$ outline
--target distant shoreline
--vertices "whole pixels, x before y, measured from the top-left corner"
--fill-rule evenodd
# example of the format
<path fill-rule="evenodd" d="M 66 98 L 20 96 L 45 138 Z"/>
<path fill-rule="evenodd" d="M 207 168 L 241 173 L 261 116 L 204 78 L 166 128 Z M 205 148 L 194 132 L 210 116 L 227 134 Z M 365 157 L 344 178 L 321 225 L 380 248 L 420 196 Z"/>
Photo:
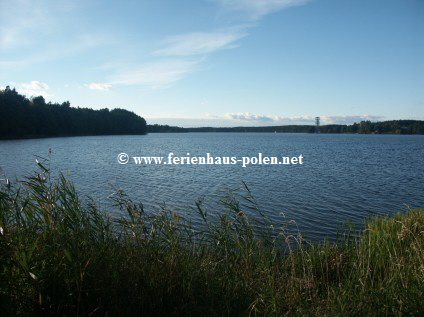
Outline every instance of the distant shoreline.
<path fill-rule="evenodd" d="M 317 133 L 317 127 L 313 125 L 295 125 L 277 126 L 255 127 L 208 127 L 186 128 L 164 125 L 147 125 L 147 133 L 135 133 L 131 134 L 127 133 L 101 134 L 76 134 L 54 135 L 33 135 L 6 137 L 0 136 L 0 140 L 17 140 L 38 139 L 51 138 L 72 137 L 107 136 L 123 136 L 146 135 L 150 133 L 283 133 L 316 134 L 370 134 L 374 135 L 378 134 L 385 135 L 424 135 L 424 121 L 416 120 L 394 120 L 374 123 L 370 122 L 362 122 L 362 131 L 361 128 L 361 123 L 355 123 L 351 125 L 324 125 L 319 127 L 319 133 Z M 365 130 L 363 127 L 365 124 L 369 127 Z M 386 128 L 391 125 L 393 128 L 389 130 Z"/>
<path fill-rule="evenodd" d="M 244 132 L 291 133 L 312 133 L 335 134 L 417 134 L 421 135 L 424 134 L 424 121 L 420 120 L 391 120 L 379 122 L 364 121 L 350 125 L 337 125 L 339 124 L 323 125 L 318 127 L 315 125 L 294 125 L 274 126 L 252 127 L 209 127 L 187 128 L 165 125 L 147 125 L 147 133 L 172 133 L 195 132 Z"/>

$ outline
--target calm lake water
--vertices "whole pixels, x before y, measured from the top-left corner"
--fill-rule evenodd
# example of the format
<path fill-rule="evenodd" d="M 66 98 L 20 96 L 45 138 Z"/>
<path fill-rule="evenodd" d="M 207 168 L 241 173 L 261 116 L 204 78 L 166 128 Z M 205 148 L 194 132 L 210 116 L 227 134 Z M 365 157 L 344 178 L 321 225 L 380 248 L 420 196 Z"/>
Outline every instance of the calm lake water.
<path fill-rule="evenodd" d="M 202 199 L 210 214 L 217 213 L 224 207 L 218 201 L 224 197 L 226 189 L 239 189 L 243 181 L 247 184 L 261 209 L 276 225 L 285 220 L 294 220 L 307 239 L 320 240 L 326 237 L 333 237 L 338 228 L 348 221 L 361 225 L 366 217 L 377 214 L 382 215 L 405 210 L 409 207 L 424 207 L 424 136 L 394 135 L 360 135 L 241 133 L 186 133 L 182 134 L 151 134 L 144 136 L 111 136 L 58 138 L 0 141 L 0 165 L 3 174 L 12 179 L 23 177 L 36 170 L 35 155 L 47 157 L 51 148 L 50 169 L 68 173 L 82 196 L 91 195 L 101 206 L 109 204 L 108 196 L 117 188 L 122 188 L 135 201 L 142 202 L 148 210 L 154 210 L 163 204 L 184 214 L 194 209 L 196 200 Z M 230 165 L 136 165 L 132 159 L 128 164 L 118 164 L 117 155 L 125 152 L 130 156 L 167 156 L 171 152 L 178 156 L 206 156 L 206 152 L 215 157 L 258 157 L 258 152 L 268 157 L 303 156 L 303 165 L 249 165 L 243 168 L 241 163 Z"/>

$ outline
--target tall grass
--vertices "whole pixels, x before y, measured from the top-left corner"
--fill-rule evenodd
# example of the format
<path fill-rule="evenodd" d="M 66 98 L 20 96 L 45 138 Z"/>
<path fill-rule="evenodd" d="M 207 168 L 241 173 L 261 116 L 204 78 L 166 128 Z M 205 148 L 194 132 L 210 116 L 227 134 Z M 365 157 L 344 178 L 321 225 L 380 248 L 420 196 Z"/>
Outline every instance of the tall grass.
<path fill-rule="evenodd" d="M 424 213 L 422 209 L 386 218 L 369 219 L 359 238 L 352 238 L 348 234 L 337 243 L 306 244 L 300 233 L 293 235 L 282 229 L 274 228 L 259 211 L 248 191 L 244 198 L 248 206 L 257 211 L 257 216 L 248 217 L 238 198 L 230 196 L 223 201 L 223 212 L 210 216 L 199 202 L 196 210 L 205 224 L 196 227 L 174 211 L 163 208 L 154 213 L 146 213 L 142 205 L 134 203 L 121 191 L 112 196 L 115 206 L 125 211 L 128 216 L 115 220 L 92 201 L 81 201 L 73 185 L 62 175 L 53 181 L 49 171 L 42 163 L 38 163 L 40 171 L 16 185 L 2 184 L 0 195 L 0 315 L 126 316 L 140 315 L 153 316 L 206 316 L 361 315 L 411 315 L 422 316 L 424 312 Z"/>

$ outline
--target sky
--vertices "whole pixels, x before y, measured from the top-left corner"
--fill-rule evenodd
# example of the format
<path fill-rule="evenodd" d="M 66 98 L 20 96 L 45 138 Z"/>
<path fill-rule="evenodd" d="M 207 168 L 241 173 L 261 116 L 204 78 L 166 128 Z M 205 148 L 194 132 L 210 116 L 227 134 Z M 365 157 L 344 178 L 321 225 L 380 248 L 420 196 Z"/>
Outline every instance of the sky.
<path fill-rule="evenodd" d="M 424 120 L 424 1 L 420 0 L 120 0 L 0 0 L 0 89 L 8 86 L 29 97 L 42 95 L 48 102 L 70 101 L 71 106 L 98 109 L 124 108 L 144 117 L 148 124 L 165 124 L 184 127 L 215 126 L 262 126 L 296 124 L 314 124 L 316 115 L 321 117 L 321 124 L 349 124 L 363 120 L 380 121 L 396 119 Z"/>

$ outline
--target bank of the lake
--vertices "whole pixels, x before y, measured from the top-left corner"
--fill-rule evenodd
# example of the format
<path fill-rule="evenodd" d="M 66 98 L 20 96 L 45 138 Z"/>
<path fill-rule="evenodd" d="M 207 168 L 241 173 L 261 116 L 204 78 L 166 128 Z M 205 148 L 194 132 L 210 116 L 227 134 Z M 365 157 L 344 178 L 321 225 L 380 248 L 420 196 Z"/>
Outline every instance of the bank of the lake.
<path fill-rule="evenodd" d="M 153 214 L 144 212 L 142 205 L 133 202 L 120 191 L 113 196 L 114 201 L 125 213 L 125 217 L 112 220 L 108 212 L 89 200 L 80 199 L 73 185 L 64 176 L 52 181 L 46 167 L 40 164 L 38 174 L 27 178 L 20 190 L 16 185 L 2 184 L 0 195 L 0 303 L 2 316 L 58 315 L 67 316 L 131 316 L 143 314 L 149 316 L 226 316 L 339 315 L 362 316 L 403 315 L 422 316 L 424 312 L 424 209 L 417 209 L 391 216 L 369 219 L 359 238 L 352 239 L 348 231 L 341 232 L 339 242 L 311 244 L 303 240 L 301 233 L 291 234 L 280 228 L 271 227 L 259 210 L 254 214 L 246 215 L 232 195 L 223 201 L 224 211 L 214 218 L 198 204 L 198 212 L 204 223 L 202 229 L 192 226 L 189 220 L 169 209 L 163 209 Z M 248 200 L 254 205 L 252 197 L 246 196 Z"/>

